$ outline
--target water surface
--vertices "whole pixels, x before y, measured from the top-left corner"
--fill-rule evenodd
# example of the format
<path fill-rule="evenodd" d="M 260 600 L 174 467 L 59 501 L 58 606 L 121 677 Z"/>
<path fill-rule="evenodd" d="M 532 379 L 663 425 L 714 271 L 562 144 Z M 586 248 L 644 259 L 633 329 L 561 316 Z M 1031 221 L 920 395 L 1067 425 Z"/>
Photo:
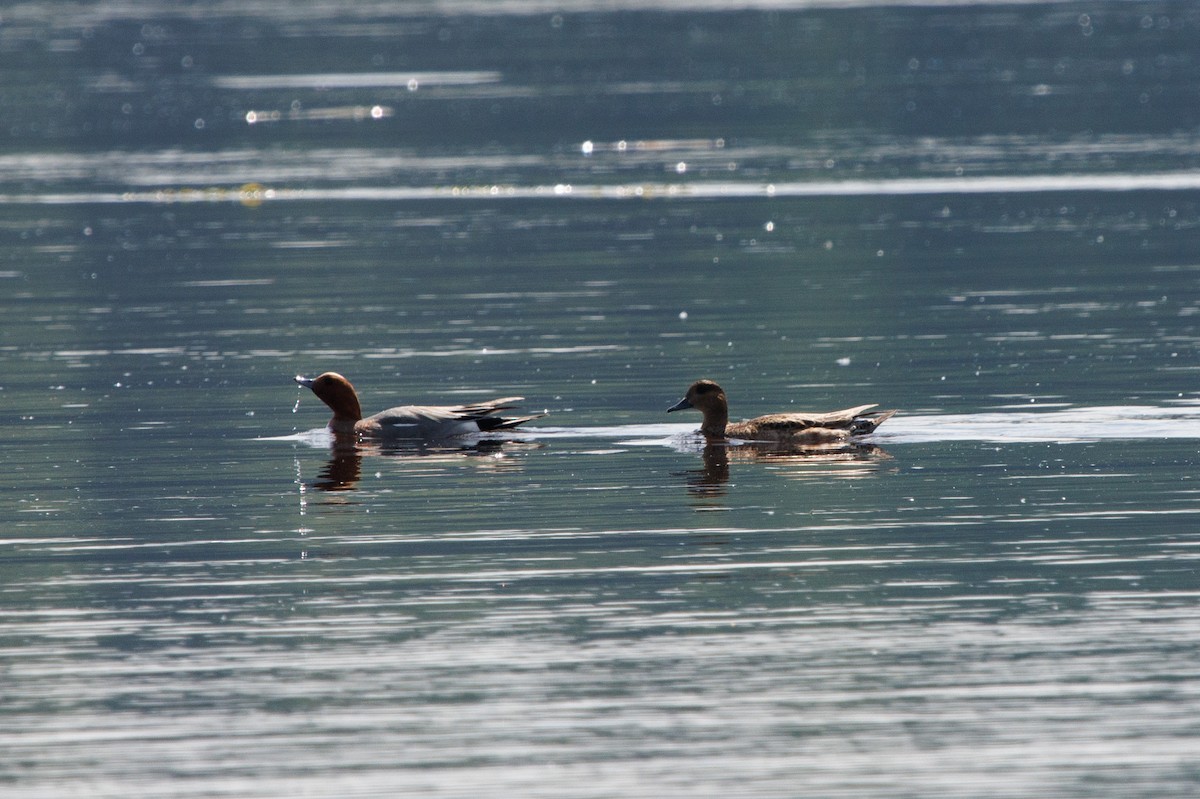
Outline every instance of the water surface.
<path fill-rule="evenodd" d="M 0 393 L 7 465 L 0 544 L 0 779 L 5 796 L 931 796 L 1194 796 L 1197 786 L 1197 492 L 1198 388 L 1196 12 L 1180 4 L 543 4 L 506 3 L 223 5 L 19 6 L 0 23 L 0 312 Z M 504 439 L 338 451 L 321 430 L 327 411 L 291 377 L 333 368 L 350 376 L 368 409 L 523 394 L 525 410 L 548 414 Z M 876 402 L 901 411 L 861 447 L 815 455 L 705 446 L 693 433 L 699 418 L 664 412 L 702 375 L 723 383 L 735 416 Z"/>

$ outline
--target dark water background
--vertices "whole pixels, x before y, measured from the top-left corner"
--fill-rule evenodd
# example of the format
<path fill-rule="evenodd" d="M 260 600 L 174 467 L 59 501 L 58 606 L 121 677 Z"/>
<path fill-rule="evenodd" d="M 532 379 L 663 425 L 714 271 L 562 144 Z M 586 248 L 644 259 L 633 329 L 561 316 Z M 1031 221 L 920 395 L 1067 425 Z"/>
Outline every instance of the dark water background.
<path fill-rule="evenodd" d="M 1200 11 L 1170 2 L 895 5 L 529 3 L 35 4 L 0 10 L 0 410 L 5 474 L 0 497 L 0 794 L 16 797 L 519 796 L 1193 796 L 1200 787 L 1200 635 L 1197 341 L 1200 337 Z M 326 410 L 290 377 L 333 369 L 352 377 L 369 412 L 403 402 L 457 402 L 516 393 L 547 416 L 514 441 L 445 448 L 332 453 L 319 431 Z M 721 380 L 738 415 L 876 402 L 901 409 L 867 450 L 818 458 L 711 452 L 689 435 L 698 419 L 662 413 L 699 376 Z"/>

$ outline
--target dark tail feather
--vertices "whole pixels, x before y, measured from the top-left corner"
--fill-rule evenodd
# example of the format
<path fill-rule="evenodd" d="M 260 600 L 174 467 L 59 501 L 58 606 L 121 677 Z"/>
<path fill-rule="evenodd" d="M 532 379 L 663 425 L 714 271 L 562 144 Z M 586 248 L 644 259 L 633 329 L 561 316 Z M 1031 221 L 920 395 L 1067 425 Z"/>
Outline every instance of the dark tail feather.
<path fill-rule="evenodd" d="M 496 430 L 512 429 L 526 422 L 536 419 L 544 417 L 545 413 L 533 415 L 513 418 L 495 417 L 483 417 L 476 420 L 482 432 L 488 432 Z"/>

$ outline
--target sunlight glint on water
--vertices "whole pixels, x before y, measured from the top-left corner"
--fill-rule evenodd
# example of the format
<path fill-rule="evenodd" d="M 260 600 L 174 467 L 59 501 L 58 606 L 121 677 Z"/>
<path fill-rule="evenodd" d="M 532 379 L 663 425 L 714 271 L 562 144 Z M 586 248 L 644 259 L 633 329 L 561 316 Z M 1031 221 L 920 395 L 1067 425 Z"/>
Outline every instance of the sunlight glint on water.
<path fill-rule="evenodd" d="M 283 17 L 271 9 L 29 5 L 5 12 L 0 47 L 7 89 L 0 161 L 0 268 L 7 525 L 0 533 L 0 628 L 6 675 L 0 766 L 4 797 L 593 796 L 1189 797 L 1196 795 L 1197 499 L 1200 125 L 1194 52 L 1198 12 L 1176 4 L 876 4 L 451 2 L 424 8 L 294 2 Z M 508 435 L 450 442 L 342 447 L 323 427 L 330 412 L 291 378 L 329 369 L 353 378 L 366 410 L 524 395 L 521 412 L 549 414 Z M 874 403 L 901 411 L 860 446 L 814 451 L 711 445 L 695 434 L 700 416 L 664 412 L 700 376 L 725 387 L 733 417 Z"/>

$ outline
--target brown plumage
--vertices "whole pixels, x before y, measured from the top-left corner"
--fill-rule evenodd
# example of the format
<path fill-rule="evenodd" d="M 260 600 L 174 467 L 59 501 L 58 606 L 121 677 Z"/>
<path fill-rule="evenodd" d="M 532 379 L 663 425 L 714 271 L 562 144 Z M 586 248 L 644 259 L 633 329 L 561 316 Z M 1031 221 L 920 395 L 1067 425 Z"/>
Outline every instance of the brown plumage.
<path fill-rule="evenodd" d="M 312 390 L 334 413 L 327 426 L 336 435 L 354 435 L 365 438 L 384 439 L 412 439 L 435 440 L 513 428 L 540 415 L 509 418 L 491 415 L 499 411 L 512 408 L 522 397 L 509 397 L 456 406 L 400 406 L 391 408 L 363 419 L 360 403 L 353 385 L 339 373 L 327 372 L 315 378 L 296 377 L 295 382 Z"/>
<path fill-rule="evenodd" d="M 728 420 L 728 403 L 724 392 L 719 385 L 710 380 L 698 380 L 690 386 L 684 398 L 667 410 L 671 412 L 691 408 L 699 410 L 704 416 L 700 430 L 708 440 L 734 439 L 817 444 L 845 442 L 854 437 L 870 434 L 883 422 L 895 414 L 896 410 L 880 411 L 869 411 L 877 406 L 872 404 L 826 413 L 793 412 L 770 414 L 731 424 Z"/>

